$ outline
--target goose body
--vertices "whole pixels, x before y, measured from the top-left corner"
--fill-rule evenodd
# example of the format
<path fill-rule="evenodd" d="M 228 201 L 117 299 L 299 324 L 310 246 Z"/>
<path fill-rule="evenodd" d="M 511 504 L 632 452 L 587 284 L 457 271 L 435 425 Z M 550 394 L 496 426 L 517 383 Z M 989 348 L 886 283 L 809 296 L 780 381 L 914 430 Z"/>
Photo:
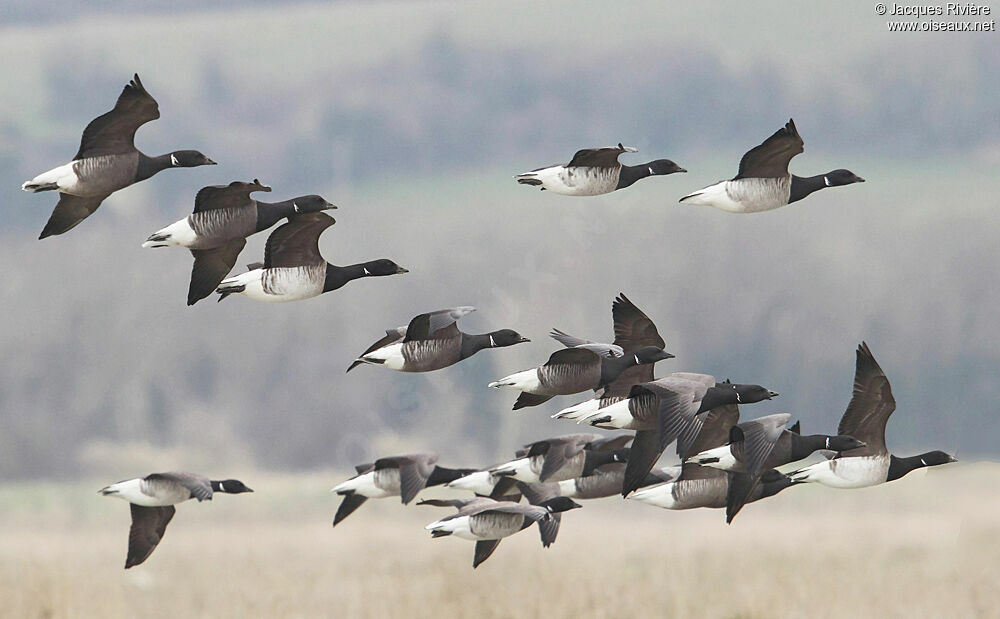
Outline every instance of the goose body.
<path fill-rule="evenodd" d="M 404 505 L 409 503 L 425 488 L 445 484 L 472 472 L 472 469 L 453 469 L 436 465 L 439 456 L 434 453 L 416 453 L 399 456 L 383 457 L 370 464 L 363 464 L 355 467 L 357 474 L 334 487 L 331 491 L 343 497 L 333 522 L 334 527 L 352 513 L 368 499 L 378 499 L 398 496 Z"/>
<path fill-rule="evenodd" d="M 804 150 L 804 143 L 798 132 L 792 119 L 787 124 L 758 146 L 745 153 L 741 160 L 738 175 L 732 179 L 719 182 L 682 197 L 679 202 L 688 204 L 710 206 L 732 213 L 752 213 L 770 210 L 801 200 L 815 191 L 829 187 L 864 182 L 862 178 L 845 169 L 834 170 L 826 174 L 809 177 L 800 177 L 789 173 L 788 166 L 791 159 Z"/>
<path fill-rule="evenodd" d="M 98 492 L 103 495 L 123 499 L 130 504 L 132 520 L 125 569 L 141 564 L 148 558 L 163 537 L 166 527 L 175 513 L 175 505 L 194 498 L 200 501 L 211 500 L 214 492 L 233 494 L 254 492 L 238 480 L 212 480 L 200 475 L 183 472 L 154 473 L 143 477 L 121 481 L 105 487 Z"/>
<path fill-rule="evenodd" d="M 22 184 L 22 190 L 33 192 L 56 191 L 62 194 L 39 238 L 62 234 L 73 228 L 96 211 L 102 202 L 112 193 L 148 178 L 165 169 L 176 167 L 193 167 L 215 163 L 200 152 L 191 150 L 176 151 L 151 158 L 137 150 L 134 145 L 134 136 L 140 126 L 160 116 L 157 103 L 144 88 L 137 74 L 129 84 L 125 86 L 113 109 L 90 122 L 84 130 L 79 150 L 72 160 L 40 174 Z"/>
<path fill-rule="evenodd" d="M 538 187 L 542 190 L 548 190 L 558 194 L 572 196 L 590 196 L 606 194 L 630 186 L 639 179 L 654 175 L 661 175 L 687 171 L 668 160 L 658 160 L 635 166 L 623 166 L 618 160 L 619 155 L 626 152 L 637 152 L 636 148 L 626 147 L 619 143 L 617 147 L 610 147 L 579 150 L 569 163 L 552 165 L 514 176 L 518 183 Z"/>
<path fill-rule="evenodd" d="M 351 281 L 362 277 L 391 275 L 408 272 L 390 260 L 383 259 L 342 267 L 328 264 L 319 252 L 319 238 L 323 231 L 335 223 L 333 217 L 321 212 L 290 215 L 287 222 L 270 234 L 265 247 L 265 259 L 262 266 L 255 265 L 247 272 L 222 280 L 216 289 L 220 301 L 232 294 L 241 294 L 255 300 L 267 302 L 287 302 L 308 299 L 339 288 Z"/>
<path fill-rule="evenodd" d="M 597 467 L 613 462 L 627 461 L 628 453 L 624 446 L 631 440 L 631 436 L 625 435 L 606 437 L 595 434 L 572 434 L 529 443 L 519 452 L 520 457 L 489 469 L 490 473 L 497 476 L 509 476 L 523 483 L 555 482 L 590 475 Z"/>
<path fill-rule="evenodd" d="M 456 323 L 463 316 L 476 310 L 469 305 L 417 315 L 407 326 L 386 330 L 386 336 L 375 342 L 357 359 L 348 368 L 348 372 L 363 363 L 378 365 L 392 370 L 408 372 L 426 372 L 445 368 L 465 359 L 486 348 L 504 347 L 530 341 L 513 330 L 505 329 L 484 334 L 466 334 L 459 330 Z"/>
<path fill-rule="evenodd" d="M 555 541 L 560 523 L 558 514 L 581 506 L 566 497 L 556 497 L 545 501 L 538 505 L 524 505 L 509 501 L 499 501 L 483 497 L 473 499 L 444 501 L 434 500 L 421 502 L 430 505 L 450 505 L 459 509 L 456 513 L 431 523 L 424 527 L 435 537 L 453 536 L 476 542 L 473 568 L 477 567 L 491 555 L 501 540 L 528 527 L 537 522 L 543 546 L 547 547 Z"/>

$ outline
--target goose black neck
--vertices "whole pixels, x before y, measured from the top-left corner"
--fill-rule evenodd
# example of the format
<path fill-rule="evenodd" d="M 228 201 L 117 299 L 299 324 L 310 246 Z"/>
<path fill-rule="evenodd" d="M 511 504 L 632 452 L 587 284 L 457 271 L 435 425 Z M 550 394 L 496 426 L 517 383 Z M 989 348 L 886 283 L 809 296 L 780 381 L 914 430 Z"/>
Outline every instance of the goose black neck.
<path fill-rule="evenodd" d="M 602 357 L 601 374 L 600 384 L 596 387 L 604 386 L 614 381 L 627 369 L 637 364 L 636 356 L 632 354 L 626 354 L 620 357 L 610 358 Z"/>
<path fill-rule="evenodd" d="M 729 385 L 718 386 L 718 385 L 708 389 L 702 399 L 702 403 L 697 413 L 706 412 L 723 405 L 738 403 L 737 392 Z"/>
<path fill-rule="evenodd" d="M 819 175 L 811 177 L 799 177 L 792 174 L 790 188 L 789 203 L 795 202 L 804 198 L 815 191 L 826 188 L 827 186 L 825 175 Z"/>
<path fill-rule="evenodd" d="M 922 468 L 927 466 L 922 457 L 918 455 L 907 457 L 897 457 L 891 454 L 889 468 L 886 481 L 889 482 L 900 478 L 917 469 Z"/>
<path fill-rule="evenodd" d="M 213 492 L 222 492 L 224 493 L 228 491 L 224 487 L 223 482 L 218 480 L 211 480 L 210 483 Z"/>
<path fill-rule="evenodd" d="M 788 432 L 791 438 L 791 461 L 796 461 L 804 459 L 817 450 L 827 449 L 829 436 L 825 435 L 801 435 L 790 432 Z"/>
<path fill-rule="evenodd" d="M 339 266 L 328 264 L 326 276 L 324 284 L 323 293 L 338 289 L 350 281 L 367 276 L 364 263 L 345 266 Z"/>
<path fill-rule="evenodd" d="M 591 475 L 596 468 L 610 463 L 614 461 L 614 452 L 610 451 L 599 451 L 588 449 L 584 451 L 585 456 L 583 469 L 579 477 L 585 477 Z"/>
<path fill-rule="evenodd" d="M 439 466 L 435 466 L 428 479 L 425 485 L 428 487 L 440 485 L 448 483 L 471 473 L 476 472 L 476 469 L 455 469 Z"/>
<path fill-rule="evenodd" d="M 273 203 L 261 202 L 257 201 L 257 214 L 256 231 L 260 232 L 271 227 L 283 218 L 296 214 L 292 200 L 283 201 Z"/>
<path fill-rule="evenodd" d="M 468 334 L 462 333 L 461 358 L 465 359 L 475 354 L 481 350 L 493 347 L 494 345 L 491 339 L 491 334 Z"/>
<path fill-rule="evenodd" d="M 136 172 L 136 182 L 150 178 L 158 172 L 173 166 L 171 159 L 171 153 L 168 153 L 154 157 L 150 157 L 140 152 L 139 157 L 138 166 Z"/>
<path fill-rule="evenodd" d="M 639 180 L 646 177 L 650 176 L 649 166 L 645 164 L 633 166 L 622 165 L 620 170 L 618 183 L 615 189 L 621 189 L 629 186 Z"/>

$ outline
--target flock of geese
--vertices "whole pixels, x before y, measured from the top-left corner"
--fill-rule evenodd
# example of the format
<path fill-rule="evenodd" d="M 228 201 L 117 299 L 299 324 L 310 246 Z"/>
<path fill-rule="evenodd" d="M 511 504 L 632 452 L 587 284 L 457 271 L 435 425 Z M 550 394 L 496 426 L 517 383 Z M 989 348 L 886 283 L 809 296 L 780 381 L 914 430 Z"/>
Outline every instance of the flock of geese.
<path fill-rule="evenodd" d="M 581 506 L 575 501 L 619 496 L 667 509 L 724 508 L 729 523 L 745 505 L 807 481 L 838 488 L 859 488 L 893 481 L 916 469 L 956 461 L 941 450 L 903 458 L 888 452 L 884 430 L 895 405 L 889 382 L 865 342 L 857 348 L 853 394 L 835 434 L 804 435 L 789 413 L 778 413 L 740 422 L 738 406 L 770 400 L 779 394 L 761 385 L 719 381 L 712 375 L 677 371 L 655 379 L 654 364 L 673 358 L 652 320 L 622 293 L 612 302 L 613 342 L 603 343 L 552 330 L 551 336 L 562 346 L 541 365 L 500 378 L 488 386 L 519 391 L 513 410 L 541 405 L 554 397 L 594 391 L 595 397 L 560 410 L 551 417 L 627 434 L 576 433 L 535 441 L 514 452 L 512 460 L 479 469 L 441 467 L 434 452 L 385 457 L 356 467 L 357 474 L 332 489 L 343 498 L 333 522 L 335 527 L 368 499 L 398 497 L 408 505 L 427 487 L 444 487 L 463 494 L 464 498 L 422 500 L 419 504 L 453 508 L 457 511 L 425 526 L 433 537 L 454 536 L 475 541 L 474 568 L 487 559 L 502 539 L 537 523 L 543 547 L 554 543 L 563 513 Z M 354 279 L 407 273 L 389 258 L 342 266 L 330 265 L 319 252 L 319 237 L 335 220 L 324 211 L 338 208 L 319 195 L 307 195 L 271 203 L 251 199 L 251 193 L 272 191 L 256 180 L 202 188 L 196 195 L 192 214 L 149 235 L 142 247 L 186 247 L 194 259 L 187 299 L 188 306 L 216 292 L 220 301 L 233 293 L 268 302 L 298 301 L 338 289 Z M 88 124 L 74 159 L 21 185 L 26 192 L 57 191 L 61 196 L 39 238 L 63 234 L 90 216 L 109 195 L 166 169 L 216 164 L 197 150 L 180 150 L 150 158 L 134 147 L 136 129 L 159 116 L 158 105 L 135 74 L 111 110 Z M 845 168 L 806 178 L 788 173 L 789 162 L 804 146 L 792 120 L 742 157 L 736 176 L 682 197 L 680 201 L 740 213 L 768 211 L 802 199 L 817 190 L 865 181 Z M 346 369 L 368 364 L 405 372 L 430 372 L 451 366 L 485 349 L 501 348 L 530 341 L 510 328 L 472 335 L 459 330 L 458 321 L 476 308 L 466 306 L 418 314 L 406 325 L 388 329 Z M 129 502 L 132 518 L 125 569 L 143 563 L 159 544 L 179 502 L 211 500 L 214 493 L 235 494 L 253 492 L 237 479 L 213 480 L 193 473 L 169 472 L 121 481 L 99 491 Z M 569 196 L 594 196 L 626 188 L 645 177 L 687 172 L 671 160 L 661 159 L 634 166 L 620 164 L 619 155 L 637 150 L 619 143 L 617 147 L 579 150 L 568 163 L 549 166 L 514 176 L 518 183 Z M 249 236 L 285 220 L 267 238 L 263 262 L 251 264 L 246 272 L 229 276 Z M 827 458 L 785 475 L 776 468 L 807 458 L 816 451 Z M 657 469 L 658 458 L 673 444 L 681 463 Z"/>

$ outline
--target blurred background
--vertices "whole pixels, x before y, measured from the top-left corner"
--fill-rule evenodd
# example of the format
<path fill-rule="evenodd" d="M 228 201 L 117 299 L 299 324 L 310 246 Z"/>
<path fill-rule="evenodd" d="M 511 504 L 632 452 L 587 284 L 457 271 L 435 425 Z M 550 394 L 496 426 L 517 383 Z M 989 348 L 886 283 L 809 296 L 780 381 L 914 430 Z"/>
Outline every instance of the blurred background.
<path fill-rule="evenodd" d="M 281 472 L 345 467 L 378 455 L 435 449 L 453 467 L 495 462 L 525 441 L 580 429 L 547 417 L 584 397 L 566 397 L 514 414 L 514 393 L 486 389 L 490 380 L 539 364 L 559 345 L 546 335 L 552 326 L 589 339 L 611 339 L 610 301 L 623 291 L 655 321 L 676 359 L 658 364 L 658 375 L 682 369 L 766 385 L 782 396 L 752 409 L 753 416 L 786 410 L 802 420 L 804 432 L 833 433 L 851 394 L 856 344 L 866 339 L 891 381 L 899 407 L 888 427 L 888 445 L 899 454 L 943 448 L 963 460 L 997 459 L 1000 277 L 998 273 L 1000 129 L 1000 56 L 996 33 L 890 33 L 869 2 L 764 2 L 585 4 L 577 2 L 213 2 L 54 2 L 39 6 L 0 0 L 0 89 L 0 261 L 4 265 L 0 295 L 0 477 L 7 479 L 106 477 L 110 481 L 165 468 L 231 475 L 247 469 Z M 267 202 L 317 192 L 340 207 L 320 246 L 335 265 L 387 257 L 410 269 L 406 276 L 363 280 L 306 302 L 270 305 L 239 298 L 184 306 L 192 258 L 184 249 L 141 250 L 147 235 L 189 214 L 199 187 L 257 178 L 274 188 Z M 198 148 L 221 165 L 164 173 L 109 198 L 97 213 L 67 235 L 36 241 L 57 196 L 20 192 L 20 183 L 71 158 L 86 123 L 108 110 L 135 71 L 159 103 L 162 118 L 140 129 L 135 144 L 147 154 Z M 792 118 L 806 142 L 790 169 L 806 176 L 848 167 L 868 182 L 823 192 L 775 212 L 743 216 L 678 204 L 678 197 L 734 174 L 742 154 Z M 481 353 L 455 367 L 419 376 L 363 366 L 345 376 L 349 363 L 384 331 L 422 312 L 459 305 L 479 308 L 460 323 L 467 333 L 514 327 L 533 343 Z M 570 158 L 576 149 L 620 143 L 640 148 L 623 163 L 672 158 L 690 173 L 654 178 L 601 198 L 568 198 L 517 185 L 511 175 Z M 237 267 L 261 259 L 266 234 L 252 238 Z"/>

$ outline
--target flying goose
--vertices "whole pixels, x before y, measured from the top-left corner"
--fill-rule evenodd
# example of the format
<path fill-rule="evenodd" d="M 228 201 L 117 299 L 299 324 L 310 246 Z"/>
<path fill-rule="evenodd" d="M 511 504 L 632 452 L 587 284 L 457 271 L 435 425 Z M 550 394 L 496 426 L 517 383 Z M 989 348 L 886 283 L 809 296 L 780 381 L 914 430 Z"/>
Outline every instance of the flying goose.
<path fill-rule="evenodd" d="M 457 321 L 463 316 L 474 311 L 474 307 L 463 306 L 416 315 L 407 326 L 386 330 L 386 336 L 375 342 L 347 368 L 347 373 L 362 363 L 377 365 L 394 370 L 408 372 L 427 372 L 447 367 L 467 358 L 484 349 L 509 346 L 531 341 L 513 330 L 504 329 L 482 334 L 468 334 L 458 330 Z"/>
<path fill-rule="evenodd" d="M 383 259 L 342 267 L 327 263 L 320 253 L 319 238 L 323 231 L 336 222 L 332 217 L 322 212 L 294 214 L 270 235 L 266 243 L 264 263 L 251 265 L 251 270 L 222 281 L 215 291 L 220 294 L 219 301 L 232 294 L 243 294 L 254 300 L 272 302 L 285 302 L 306 299 L 340 288 L 350 281 L 361 277 L 394 275 L 409 272 L 390 260 Z"/>
<path fill-rule="evenodd" d="M 238 480 L 232 479 L 217 481 L 200 475 L 184 472 L 153 473 L 144 477 L 126 480 L 107 486 L 99 491 L 101 495 L 121 498 L 130 504 L 132 520 L 125 569 L 141 564 L 150 556 L 164 535 L 167 526 L 175 512 L 174 505 L 193 498 L 199 501 L 211 500 L 214 492 L 233 494 L 254 492 Z"/>
<path fill-rule="evenodd" d="M 664 483 L 640 488 L 627 498 L 667 509 L 680 510 L 702 507 L 723 508 L 731 502 L 729 496 L 733 491 L 740 491 L 749 484 L 745 473 L 729 472 L 695 464 L 688 459 L 694 453 L 719 445 L 727 440 L 730 430 L 738 420 L 739 413 L 736 406 L 729 405 L 716 408 L 701 417 L 703 423 L 694 440 L 687 446 L 687 450 L 678 450 L 683 462 L 680 468 L 680 475 Z M 744 502 L 750 502 L 771 496 L 794 484 L 793 480 L 773 469 L 761 473 L 759 483 L 755 484 Z"/>
<path fill-rule="evenodd" d="M 644 347 L 629 355 L 611 350 L 602 355 L 585 345 L 580 347 L 568 348 L 554 352 L 542 366 L 513 374 L 490 383 L 489 387 L 514 389 L 522 392 L 513 406 L 513 410 L 539 405 L 558 395 L 568 395 L 588 390 L 597 390 L 616 380 L 624 371 L 636 365 L 652 363 L 675 356 L 657 347 Z"/>
<path fill-rule="evenodd" d="M 636 489 L 668 445 L 676 439 L 678 453 L 691 453 L 690 446 L 698 435 L 704 422 L 701 414 L 723 406 L 736 410 L 736 405 L 756 403 L 779 395 L 759 385 L 725 383 L 717 383 L 712 375 L 678 372 L 660 379 L 631 387 L 628 398 L 613 403 L 583 417 L 579 421 L 598 427 L 636 430 L 636 434 L 629 457 L 623 489 L 623 496 Z"/>
<path fill-rule="evenodd" d="M 557 481 L 590 475 L 599 466 L 613 462 L 627 462 L 630 451 L 625 447 L 632 438 L 631 434 L 606 437 L 596 434 L 572 434 L 536 441 L 526 445 L 517 459 L 494 467 L 489 472 L 494 475 L 510 476 L 521 482 L 530 483 Z"/>
<path fill-rule="evenodd" d="M 620 142 L 617 147 L 609 147 L 578 150 L 569 163 L 540 168 L 514 177 L 519 184 L 539 186 L 541 190 L 549 190 L 555 193 L 574 196 L 589 196 L 605 194 L 627 187 L 645 177 L 687 171 L 670 160 L 662 159 L 634 166 L 622 165 L 617 159 L 623 152 L 637 152 L 636 148 L 623 146 Z"/>
<path fill-rule="evenodd" d="M 343 520 L 370 498 L 382 498 L 399 496 L 404 505 L 410 503 L 423 488 L 444 484 L 474 471 L 474 469 L 452 469 L 436 465 L 438 458 L 437 453 L 418 453 L 407 455 L 381 458 L 370 464 L 362 464 L 355 467 L 357 475 L 330 490 L 344 497 L 333 521 L 333 527 Z"/>
<path fill-rule="evenodd" d="M 864 443 L 851 436 L 838 435 L 834 436 L 820 434 L 804 436 L 785 427 L 792 417 L 786 413 L 778 413 L 739 423 L 731 428 L 728 444 L 708 449 L 688 458 L 690 462 L 723 470 L 746 473 L 748 480 L 746 487 L 729 492 L 729 499 L 733 502 L 727 506 L 727 523 L 734 518 L 764 471 L 804 459 L 817 450 L 827 450 L 837 452 L 864 447 Z"/>
<path fill-rule="evenodd" d="M 711 206 L 733 213 L 750 213 L 774 209 L 802 199 L 815 191 L 829 187 L 846 185 L 865 181 L 847 169 L 837 169 L 826 174 L 809 177 L 799 177 L 789 173 L 788 166 L 791 159 L 804 150 L 803 142 L 796 129 L 794 122 L 790 119 L 788 123 L 759 145 L 749 151 L 742 157 L 737 176 L 730 180 L 723 181 L 682 197 L 679 201 L 691 204 Z"/>
<path fill-rule="evenodd" d="M 503 538 L 515 534 L 537 521 L 543 546 L 547 547 L 555 541 L 559 526 L 558 514 L 582 506 L 565 497 L 556 497 L 543 502 L 539 505 L 525 505 L 508 501 L 498 501 L 483 497 L 464 500 L 432 500 L 421 503 L 431 505 L 450 505 L 458 508 L 458 512 L 429 524 L 424 529 L 431 531 L 433 538 L 454 535 L 459 538 L 476 541 L 473 568 L 477 567 L 489 557 Z"/>
<path fill-rule="evenodd" d="M 152 248 L 176 246 L 189 248 L 194 259 L 187 301 L 189 306 L 211 294 L 234 266 L 238 256 L 245 246 L 247 237 L 271 227 L 283 218 L 299 214 L 338 208 L 318 195 L 308 195 L 274 203 L 260 202 L 249 197 L 252 192 L 270 192 L 271 188 L 254 179 L 252 183 L 235 181 L 230 184 L 204 187 L 197 193 L 192 214 L 150 235 L 141 247 Z"/>
<path fill-rule="evenodd" d="M 555 482 L 520 484 L 529 503 L 536 504 L 551 497 L 562 496 L 574 499 L 588 500 L 620 495 L 625 475 L 626 464 L 621 462 L 612 462 L 596 467 L 591 474 Z M 669 467 L 657 468 L 650 471 L 641 483 L 640 487 L 658 484 L 677 478 L 680 474 L 680 465 Z"/>
<path fill-rule="evenodd" d="M 621 292 L 612 302 L 612 315 L 615 335 L 613 345 L 621 349 L 624 354 L 633 354 L 641 348 L 649 346 L 665 349 L 666 345 L 652 320 Z M 624 370 L 619 377 L 604 387 L 596 397 L 568 408 L 553 416 L 555 418 L 577 419 L 627 397 L 633 385 L 653 381 L 655 364 L 640 364 Z M 571 336 L 559 330 L 553 330 L 551 336 L 565 346 L 574 347 L 584 344 L 595 344 L 594 342 Z"/>
<path fill-rule="evenodd" d="M 955 458 L 945 452 L 936 450 L 909 457 L 900 457 L 890 454 L 885 443 L 885 429 L 889 417 L 895 409 L 895 402 L 888 379 L 874 358 L 866 343 L 862 341 L 856 352 L 856 369 L 852 398 L 839 424 L 838 433 L 852 436 L 865 443 L 863 447 L 839 452 L 834 457 L 788 474 L 797 482 L 816 482 L 830 487 L 846 489 L 867 487 L 896 480 L 918 468 L 956 462 Z"/>
<path fill-rule="evenodd" d="M 146 179 L 162 170 L 174 167 L 194 167 L 216 163 L 196 150 L 181 150 L 154 157 L 150 157 L 137 150 L 134 144 L 134 136 L 140 126 L 159 117 L 158 103 L 147 92 L 136 74 L 120 95 L 113 109 L 90 122 L 84 130 L 79 150 L 70 162 L 43 173 L 22 184 L 21 190 L 35 192 L 55 190 L 61 194 L 58 203 L 38 239 L 66 233 L 96 211 L 105 198 L 114 192 Z"/>

